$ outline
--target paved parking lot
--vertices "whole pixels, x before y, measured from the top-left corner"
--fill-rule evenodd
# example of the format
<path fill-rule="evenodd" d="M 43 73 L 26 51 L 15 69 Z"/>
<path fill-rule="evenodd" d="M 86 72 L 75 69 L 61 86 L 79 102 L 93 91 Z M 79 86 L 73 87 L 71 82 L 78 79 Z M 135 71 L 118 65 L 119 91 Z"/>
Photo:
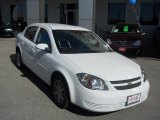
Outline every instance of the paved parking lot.
<path fill-rule="evenodd" d="M 123 120 L 160 120 L 160 59 L 142 58 L 132 58 L 132 60 L 136 62 L 142 66 L 146 72 L 146 73 L 151 85 L 149 96 L 147 100 L 143 103 L 134 107 L 119 111 L 116 112 L 99 114 L 86 111 L 78 107 L 73 105 L 68 109 L 61 109 L 56 106 L 51 99 L 50 88 L 28 69 L 21 71 L 16 68 L 14 64 L 15 56 L 15 38 L 0 38 L 0 120 L 118 120 L 116 119 Z"/>

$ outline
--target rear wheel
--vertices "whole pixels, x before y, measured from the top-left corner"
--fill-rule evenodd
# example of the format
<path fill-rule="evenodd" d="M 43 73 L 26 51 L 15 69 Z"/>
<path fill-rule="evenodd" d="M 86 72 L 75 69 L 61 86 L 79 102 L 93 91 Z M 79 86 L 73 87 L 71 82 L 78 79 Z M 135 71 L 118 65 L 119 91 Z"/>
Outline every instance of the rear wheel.
<path fill-rule="evenodd" d="M 55 75 L 53 78 L 52 85 L 52 91 L 53 99 L 55 103 L 58 107 L 63 108 L 61 109 L 68 107 L 69 103 L 69 93 L 67 84 L 63 76 L 58 74 L 59 75 Z"/>
<path fill-rule="evenodd" d="M 23 64 L 20 51 L 17 51 L 16 54 L 16 65 L 19 69 L 23 69 L 24 68 L 24 64 Z"/>

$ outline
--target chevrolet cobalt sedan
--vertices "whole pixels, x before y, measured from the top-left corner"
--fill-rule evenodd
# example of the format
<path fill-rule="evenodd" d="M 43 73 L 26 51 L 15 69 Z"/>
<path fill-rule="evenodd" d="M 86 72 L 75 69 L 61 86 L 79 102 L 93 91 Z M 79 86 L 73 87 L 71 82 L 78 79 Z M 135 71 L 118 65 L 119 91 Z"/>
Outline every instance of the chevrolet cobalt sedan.
<path fill-rule="evenodd" d="M 90 30 L 80 27 L 76 26 L 64 25 L 60 24 L 40 23 L 35 23 L 30 25 L 21 33 L 17 34 L 16 45 L 16 64 L 19 69 L 22 69 L 25 65 L 51 87 L 54 103 L 61 108 L 67 108 L 70 102 L 81 107 L 87 110 L 97 112 L 106 112 L 115 111 L 130 107 L 138 104 L 143 102 L 147 98 L 150 86 L 143 69 L 137 64 L 123 56 L 113 51 L 103 40 Z"/>

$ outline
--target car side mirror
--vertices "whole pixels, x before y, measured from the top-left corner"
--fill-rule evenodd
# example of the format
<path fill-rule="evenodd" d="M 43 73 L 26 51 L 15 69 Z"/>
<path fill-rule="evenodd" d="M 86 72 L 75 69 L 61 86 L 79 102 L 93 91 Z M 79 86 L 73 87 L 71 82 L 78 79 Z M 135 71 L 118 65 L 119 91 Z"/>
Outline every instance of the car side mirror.
<path fill-rule="evenodd" d="M 48 45 L 44 43 L 39 43 L 41 44 L 37 44 L 36 47 L 38 49 L 49 52 L 50 54 L 51 50 Z"/>

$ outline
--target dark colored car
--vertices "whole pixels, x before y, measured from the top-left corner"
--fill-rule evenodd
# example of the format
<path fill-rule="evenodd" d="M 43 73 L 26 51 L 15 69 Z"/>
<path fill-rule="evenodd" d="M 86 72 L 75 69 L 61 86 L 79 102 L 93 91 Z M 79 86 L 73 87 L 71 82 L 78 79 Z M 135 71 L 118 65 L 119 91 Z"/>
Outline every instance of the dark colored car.
<path fill-rule="evenodd" d="M 107 37 L 107 41 L 106 41 L 110 46 L 112 49 L 120 53 L 131 53 L 135 55 L 141 55 L 142 53 L 143 37 L 145 34 L 144 32 L 143 34 L 138 24 L 126 23 L 121 23 L 117 24 L 117 25 L 113 27 L 112 31 L 109 33 L 108 33 Z"/>
<path fill-rule="evenodd" d="M 17 33 L 18 33 L 24 30 L 24 29 L 26 25 L 24 22 L 15 21 L 11 23 L 9 23 L 9 22 L 5 24 L 1 23 L 0 26 L 0 36 L 5 37 L 13 37 L 17 35 Z"/>
<path fill-rule="evenodd" d="M 153 39 L 154 47 L 156 51 L 158 57 L 160 57 L 160 26 L 156 28 L 155 28 L 153 32 Z"/>
<path fill-rule="evenodd" d="M 0 36 L 4 37 L 8 37 L 15 36 L 14 31 L 10 23 L 6 23 L 8 24 L 1 24 L 0 27 Z"/>

